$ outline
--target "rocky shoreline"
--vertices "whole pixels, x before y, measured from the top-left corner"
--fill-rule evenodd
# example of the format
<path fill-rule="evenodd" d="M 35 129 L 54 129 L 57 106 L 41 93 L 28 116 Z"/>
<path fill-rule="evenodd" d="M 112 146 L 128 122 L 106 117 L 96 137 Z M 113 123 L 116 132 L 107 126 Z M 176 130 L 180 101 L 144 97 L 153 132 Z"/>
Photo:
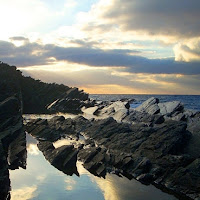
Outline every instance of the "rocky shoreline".
<path fill-rule="evenodd" d="M 130 100 L 125 99 L 113 102 L 103 102 L 90 100 L 87 94 L 75 88 L 70 88 L 66 86 L 54 84 L 48 84 L 37 81 L 29 77 L 23 77 L 21 73 L 15 68 L 1 62 L 0 67 L 0 164 L 0 197 L 3 199 L 10 199 L 10 188 L 9 169 L 26 168 L 26 131 L 38 140 L 38 147 L 43 153 L 45 157 L 53 166 L 69 175 L 75 174 L 79 176 L 76 166 L 77 160 L 82 161 L 84 166 L 88 171 L 97 176 L 105 177 L 107 173 L 114 173 L 118 175 L 124 175 L 130 179 L 134 178 L 139 181 L 145 184 L 153 184 L 160 188 L 166 189 L 176 195 L 181 199 L 189 199 L 200 200 L 200 112 L 192 110 L 185 109 L 182 103 L 177 101 L 162 103 L 156 98 L 151 98 L 135 109 L 130 108 Z M 22 113 L 34 113 L 34 109 L 36 113 L 54 113 L 58 112 L 80 114 L 75 118 L 65 118 L 62 116 L 56 116 L 50 119 L 35 119 L 30 121 L 24 127 Z M 55 148 L 55 142 L 62 138 L 68 138 L 72 143 Z"/>
<path fill-rule="evenodd" d="M 76 161 L 77 159 L 83 162 L 83 166 L 89 171 L 96 176 L 105 177 L 107 173 L 114 173 L 118 175 L 124 175 L 131 179 L 134 178 L 145 184 L 153 184 L 159 187 L 165 188 L 186 199 L 200 199 L 200 175 L 199 140 L 196 139 L 199 137 L 200 116 L 200 112 L 185 109 L 181 102 L 168 102 L 160 104 L 158 99 L 151 98 L 135 109 L 130 109 L 127 102 L 123 101 L 110 103 L 107 105 L 102 106 L 102 102 L 92 108 L 83 108 L 83 112 L 94 114 L 92 118 L 87 119 L 82 116 L 79 116 L 73 119 L 69 118 L 66 119 L 62 116 L 57 116 L 50 119 L 36 119 L 29 122 L 26 126 L 26 130 L 32 135 L 37 138 L 39 142 L 38 146 L 46 158 L 50 163 L 56 167 L 55 161 L 57 158 L 61 170 L 69 169 L 73 169 L 76 174 Z M 67 145 L 56 149 L 52 145 L 54 142 L 63 137 L 74 139 L 74 145 Z M 80 135 L 84 135 L 85 138 L 84 142 L 79 140 Z"/>

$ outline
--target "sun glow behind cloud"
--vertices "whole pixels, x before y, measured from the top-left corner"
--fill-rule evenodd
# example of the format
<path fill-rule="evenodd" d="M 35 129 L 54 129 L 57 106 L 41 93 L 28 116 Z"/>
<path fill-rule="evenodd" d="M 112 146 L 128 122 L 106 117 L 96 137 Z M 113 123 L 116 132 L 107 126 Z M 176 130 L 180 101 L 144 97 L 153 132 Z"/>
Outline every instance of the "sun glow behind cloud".
<path fill-rule="evenodd" d="M 43 0 L 30 0 L 29 2 L 22 0 L 15 2 L 11 0 L 6 1 L 0 0 L 1 9 L 0 18 L 5 19 L 0 22 L 2 29 L 0 33 L 0 60 L 12 65 L 16 65 L 27 75 L 31 75 L 45 81 L 62 83 L 80 87 L 91 93 L 148 93 L 185 94 L 190 92 L 193 94 L 200 94 L 200 92 L 195 85 L 199 82 L 200 66 L 200 35 L 199 12 L 200 4 L 198 0 L 191 1 L 183 0 L 161 2 L 157 0 L 148 0 L 141 1 L 137 0 L 129 1 L 107 0 L 84 1 L 76 0 L 62 0 L 58 2 Z M 177 74 L 183 76 L 177 78 Z"/>

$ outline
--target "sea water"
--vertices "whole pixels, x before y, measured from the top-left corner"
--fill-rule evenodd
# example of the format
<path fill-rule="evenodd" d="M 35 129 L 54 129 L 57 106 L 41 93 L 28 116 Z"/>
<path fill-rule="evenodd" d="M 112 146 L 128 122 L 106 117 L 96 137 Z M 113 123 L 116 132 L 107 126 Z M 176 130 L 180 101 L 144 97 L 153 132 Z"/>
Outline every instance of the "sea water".
<path fill-rule="evenodd" d="M 189 109 L 200 110 L 200 95 L 139 95 L 121 94 L 117 95 L 107 94 L 93 94 L 95 95 L 90 95 L 90 98 L 97 100 L 106 101 L 114 101 L 122 99 L 130 99 L 134 100 L 131 104 L 132 107 L 136 107 L 138 106 L 146 100 L 152 97 L 154 97 L 158 98 L 161 103 L 164 102 L 177 101 L 181 101 L 186 109 Z"/>

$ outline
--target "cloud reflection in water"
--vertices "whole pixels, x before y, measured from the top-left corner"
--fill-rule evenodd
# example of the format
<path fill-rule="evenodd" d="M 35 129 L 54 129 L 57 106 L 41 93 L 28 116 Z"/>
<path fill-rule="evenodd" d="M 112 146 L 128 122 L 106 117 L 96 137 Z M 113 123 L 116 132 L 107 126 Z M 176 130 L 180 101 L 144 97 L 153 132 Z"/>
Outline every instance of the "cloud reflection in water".
<path fill-rule="evenodd" d="M 84 199 L 107 200 L 142 200 L 153 199 L 172 200 L 176 200 L 176 198 L 168 194 L 164 193 L 152 186 L 146 186 L 134 180 L 129 180 L 124 177 L 122 178 L 112 174 L 107 174 L 106 179 L 100 178 L 95 176 L 91 174 L 83 167 L 81 162 L 77 162 L 77 167 L 80 177 L 75 175 L 71 176 L 68 176 L 55 168 L 45 159 L 42 153 L 38 150 L 37 145 L 37 141 L 31 137 L 27 136 L 28 141 L 27 148 L 28 152 L 27 165 L 27 170 L 22 169 L 10 171 L 11 185 L 12 189 L 11 196 L 11 200 L 33 199 L 36 200 L 41 199 L 56 200 L 67 199 L 74 200 L 72 199 L 80 200 Z"/>

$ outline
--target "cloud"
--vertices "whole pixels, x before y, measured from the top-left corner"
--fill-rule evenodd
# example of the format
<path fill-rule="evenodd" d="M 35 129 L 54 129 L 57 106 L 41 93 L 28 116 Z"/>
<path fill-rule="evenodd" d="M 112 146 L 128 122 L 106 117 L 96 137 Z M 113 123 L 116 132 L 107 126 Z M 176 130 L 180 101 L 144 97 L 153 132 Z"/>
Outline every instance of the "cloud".
<path fill-rule="evenodd" d="M 192 39 L 186 42 L 177 44 L 174 48 L 175 58 L 176 61 L 182 61 L 189 62 L 200 61 L 200 38 L 196 39 Z"/>
<path fill-rule="evenodd" d="M 175 87 L 178 88 L 179 91 L 182 91 L 182 93 L 188 93 L 186 94 L 194 93 L 199 90 L 200 80 L 200 79 L 199 75 L 154 75 L 153 79 L 157 81 L 158 83 L 160 82 L 164 82 L 170 84 L 170 83 L 177 86 Z"/>
<path fill-rule="evenodd" d="M 13 37 L 8 38 L 12 41 L 27 41 L 28 43 L 29 39 L 21 36 L 15 36 Z"/>
<path fill-rule="evenodd" d="M 83 64 L 91 66 L 95 66 L 102 67 L 100 66 L 119 67 L 126 67 L 126 70 L 131 72 L 138 73 L 157 73 L 159 74 L 164 73 L 170 74 L 174 73 L 187 74 L 200 74 L 200 63 L 193 63 L 177 62 L 173 59 L 149 59 L 141 56 L 133 55 L 129 55 L 130 50 L 119 50 L 121 51 L 114 50 L 110 50 L 104 51 L 100 49 L 96 49 L 80 47 L 67 48 L 59 47 L 51 45 L 46 46 L 47 51 L 46 56 L 49 57 L 54 57 L 58 60 L 65 60 L 76 63 Z"/>
<path fill-rule="evenodd" d="M 39 150 L 36 144 L 29 144 L 27 147 L 28 154 L 29 153 L 32 155 L 39 155 Z"/>
<path fill-rule="evenodd" d="M 199 75 L 191 75 L 169 74 L 145 74 L 139 73 L 137 74 L 133 73 L 121 72 L 116 69 L 118 68 L 98 69 L 90 69 L 92 70 L 84 69 L 79 71 L 75 71 L 71 72 L 68 69 L 54 72 L 41 69 L 33 70 L 27 70 L 24 68 L 23 72 L 37 79 L 47 82 L 53 82 L 62 83 L 66 85 L 79 87 L 87 92 L 95 94 L 96 93 L 100 94 L 103 93 L 128 94 L 126 93 L 145 94 L 194 94 L 200 94 L 199 91 L 200 80 Z M 70 63 L 68 67 L 70 68 Z"/>
<path fill-rule="evenodd" d="M 35 79 L 40 79 L 46 82 L 56 82 L 61 84 L 62 83 L 70 86 L 74 86 L 81 87 L 91 85 L 96 85 L 96 87 L 99 85 L 112 85 L 117 84 L 125 86 L 129 86 L 131 83 L 129 80 L 129 78 L 117 75 L 112 74 L 112 70 L 106 69 L 89 69 L 91 70 L 86 69 L 78 71 L 71 71 L 71 72 L 67 69 L 71 67 L 69 63 L 69 66 L 64 69 L 60 71 L 45 71 L 41 68 L 36 70 L 35 71 L 33 67 L 32 70 L 26 70 L 26 68 L 22 69 L 23 68 L 19 69 L 22 70 L 25 75 L 28 76 L 28 75 L 37 78 Z"/>
<path fill-rule="evenodd" d="M 1 22 L 1 26 L 0 39 L 7 39 L 16 35 L 20 35 L 29 36 L 35 33 L 43 36 L 56 29 L 63 25 L 69 24 L 73 21 L 74 9 L 78 3 L 74 0 L 59 0 L 59 2 L 54 1 L 40 0 L 31 0 L 27 1 L 25 0 L 20 0 L 16 1 L 10 0 L 5 1 L 1 0 L 0 5 L 1 3 L 1 10 L 0 14 Z"/>
<path fill-rule="evenodd" d="M 68 176 L 65 180 L 66 186 L 66 190 L 70 191 L 75 190 L 75 187 L 77 183 L 75 180 L 71 179 L 71 177 L 69 178 Z"/>
<path fill-rule="evenodd" d="M 93 67 L 124 67 L 124 71 L 135 73 L 164 74 L 186 74 L 190 75 L 195 74 L 200 74 L 200 62 L 180 62 L 174 61 L 174 58 L 168 59 L 150 59 L 137 55 L 138 51 L 126 49 L 104 50 L 99 49 L 85 46 L 77 47 L 62 47 L 52 44 L 42 45 L 38 43 L 25 43 L 24 45 L 17 47 L 13 44 L 9 42 L 0 41 L 0 58 L 3 62 L 7 62 L 10 64 L 18 65 L 20 67 L 32 66 L 37 65 L 46 65 L 55 64 L 56 62 L 63 61 L 85 65 Z"/>
<path fill-rule="evenodd" d="M 134 31 L 147 33 L 149 35 L 157 35 L 172 36 L 176 36 L 184 38 L 196 37 L 200 35 L 200 20 L 199 22 L 200 14 L 200 4 L 199 0 L 190 0 L 192 1 L 184 0 L 170 0 L 166 1 L 154 0 L 128 0 L 124 1 L 120 0 L 100 0 L 97 4 L 93 6 L 87 18 L 89 19 L 89 23 L 84 27 L 87 31 L 97 29 L 104 31 L 105 30 L 110 30 L 117 27 L 121 30 L 126 31 Z"/>
<path fill-rule="evenodd" d="M 28 42 L 23 45 L 18 47 L 13 44 L 14 43 L 4 41 L 0 41 L 0 60 L 7 63 L 12 64 L 10 65 L 25 66 L 47 64 L 50 60 L 50 58 L 45 57 L 43 54 L 43 46 L 39 44 L 35 43 L 28 43 Z"/>
<path fill-rule="evenodd" d="M 18 189 L 14 189 L 11 191 L 11 195 L 13 200 L 18 200 L 31 199 L 35 197 L 36 196 L 38 196 L 35 193 L 37 189 L 37 186 L 33 185 L 35 186 L 29 187 L 25 187 Z"/>

